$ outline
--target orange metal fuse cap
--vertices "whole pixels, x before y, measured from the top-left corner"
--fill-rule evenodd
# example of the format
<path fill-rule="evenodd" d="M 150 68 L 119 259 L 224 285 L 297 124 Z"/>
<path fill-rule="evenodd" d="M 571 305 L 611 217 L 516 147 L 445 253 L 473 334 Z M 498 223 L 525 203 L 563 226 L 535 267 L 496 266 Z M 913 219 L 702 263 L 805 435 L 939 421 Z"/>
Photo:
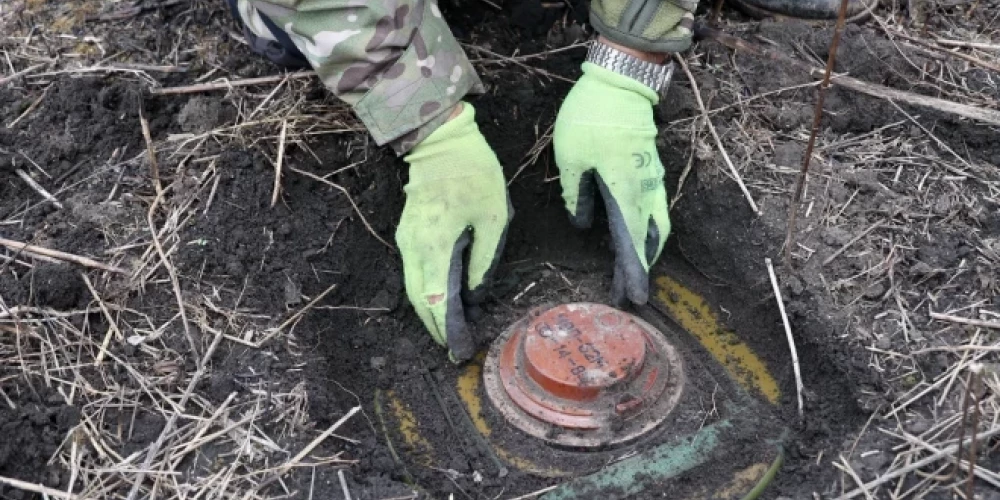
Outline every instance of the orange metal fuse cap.
<path fill-rule="evenodd" d="M 618 312 L 604 306 L 589 306 L 577 305 L 557 307 L 544 312 L 531 322 L 523 339 L 525 369 L 531 379 L 550 394 L 575 401 L 590 401 L 598 397 L 602 390 L 628 379 L 643 366 L 646 348 L 646 338 L 642 331 Z"/>
<path fill-rule="evenodd" d="M 492 346 L 484 367 L 484 383 L 491 401 L 511 423 L 527 433 L 553 443 L 584 447 L 601 446 L 627 441 L 651 429 L 668 415 L 679 399 L 683 388 L 684 377 L 680 357 L 659 331 L 641 319 L 607 306 L 589 303 L 574 303 L 533 311 L 526 318 L 512 325 Z"/>

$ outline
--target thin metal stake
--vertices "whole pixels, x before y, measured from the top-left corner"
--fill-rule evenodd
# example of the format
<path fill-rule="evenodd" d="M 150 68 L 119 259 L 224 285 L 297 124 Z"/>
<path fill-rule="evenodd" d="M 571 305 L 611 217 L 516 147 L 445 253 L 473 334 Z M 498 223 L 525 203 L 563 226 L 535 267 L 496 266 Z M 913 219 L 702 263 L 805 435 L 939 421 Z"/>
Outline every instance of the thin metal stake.
<path fill-rule="evenodd" d="M 786 238 L 784 244 L 784 258 L 786 266 L 791 267 L 792 263 L 791 257 L 798 209 L 803 193 L 804 187 L 808 174 L 812 156 L 822 119 L 826 91 L 830 84 L 831 76 L 835 63 L 840 40 L 846 21 L 846 16 L 849 0 L 841 0 L 840 8 L 833 38 L 830 47 L 824 78 L 819 88 L 812 127 L 801 170 L 798 177 L 795 192 L 790 204 L 788 217 Z"/>

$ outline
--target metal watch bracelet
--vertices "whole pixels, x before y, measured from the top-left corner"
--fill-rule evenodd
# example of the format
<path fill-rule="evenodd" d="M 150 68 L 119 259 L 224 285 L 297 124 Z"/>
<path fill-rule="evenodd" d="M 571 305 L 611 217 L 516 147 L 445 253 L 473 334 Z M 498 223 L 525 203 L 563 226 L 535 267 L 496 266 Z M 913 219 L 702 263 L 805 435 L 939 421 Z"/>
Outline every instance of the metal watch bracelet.
<path fill-rule="evenodd" d="M 647 86 L 662 95 L 668 87 L 674 70 L 674 64 L 671 60 L 670 64 L 661 65 L 647 62 L 595 40 L 590 45 L 587 56 L 586 61 L 597 65 L 621 75 L 631 78 Z"/>

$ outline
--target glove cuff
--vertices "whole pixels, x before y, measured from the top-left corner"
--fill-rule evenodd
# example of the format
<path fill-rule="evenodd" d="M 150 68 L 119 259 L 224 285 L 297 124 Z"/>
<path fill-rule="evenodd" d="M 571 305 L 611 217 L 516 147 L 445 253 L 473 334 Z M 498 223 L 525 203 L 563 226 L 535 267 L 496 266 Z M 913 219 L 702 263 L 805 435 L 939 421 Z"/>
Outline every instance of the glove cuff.
<path fill-rule="evenodd" d="M 438 127 L 432 134 L 415 146 L 404 159 L 410 166 L 410 184 L 414 185 L 438 180 L 486 174 L 502 175 L 500 164 L 496 156 L 479 130 L 475 120 L 475 109 L 470 103 L 463 103 L 463 109 L 459 115 Z"/>
<path fill-rule="evenodd" d="M 585 78 L 613 88 L 634 92 L 646 99 L 652 105 L 656 105 L 659 101 L 659 94 L 651 88 L 636 80 L 589 62 L 584 62 L 581 67 Z"/>

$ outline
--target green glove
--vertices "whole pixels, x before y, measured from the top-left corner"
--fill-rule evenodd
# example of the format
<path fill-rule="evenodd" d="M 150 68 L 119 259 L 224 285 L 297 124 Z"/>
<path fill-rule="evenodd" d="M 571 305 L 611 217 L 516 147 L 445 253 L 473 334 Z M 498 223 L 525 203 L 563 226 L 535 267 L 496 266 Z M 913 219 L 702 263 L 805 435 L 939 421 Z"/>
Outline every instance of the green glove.
<path fill-rule="evenodd" d="M 464 108 L 458 116 L 442 125 L 415 147 L 405 159 L 410 165 L 409 183 L 405 187 L 407 199 L 396 234 L 396 239 L 403 261 L 406 292 L 419 316 L 437 342 L 447 347 L 453 361 L 465 361 L 474 355 L 476 347 L 466 325 L 464 306 L 481 302 L 485 294 L 484 286 L 499 260 L 512 210 L 510 206 L 501 165 L 474 122 L 475 112 L 471 105 L 464 103 Z M 462 257 L 471 244 L 467 261 Z"/>
<path fill-rule="evenodd" d="M 661 253 L 670 228 L 666 193 L 663 181 L 664 170 L 659 158 L 655 141 L 657 131 L 654 123 L 652 106 L 658 102 L 658 93 L 635 80 L 590 63 L 584 63 L 582 76 L 569 93 L 558 114 L 553 135 L 555 155 L 560 174 L 563 196 L 573 225 L 583 228 L 590 227 L 593 220 L 596 186 L 600 191 L 608 215 L 616 259 L 611 298 L 616 305 L 623 305 L 626 298 L 636 304 L 647 303 L 649 285 L 648 270 Z"/>

